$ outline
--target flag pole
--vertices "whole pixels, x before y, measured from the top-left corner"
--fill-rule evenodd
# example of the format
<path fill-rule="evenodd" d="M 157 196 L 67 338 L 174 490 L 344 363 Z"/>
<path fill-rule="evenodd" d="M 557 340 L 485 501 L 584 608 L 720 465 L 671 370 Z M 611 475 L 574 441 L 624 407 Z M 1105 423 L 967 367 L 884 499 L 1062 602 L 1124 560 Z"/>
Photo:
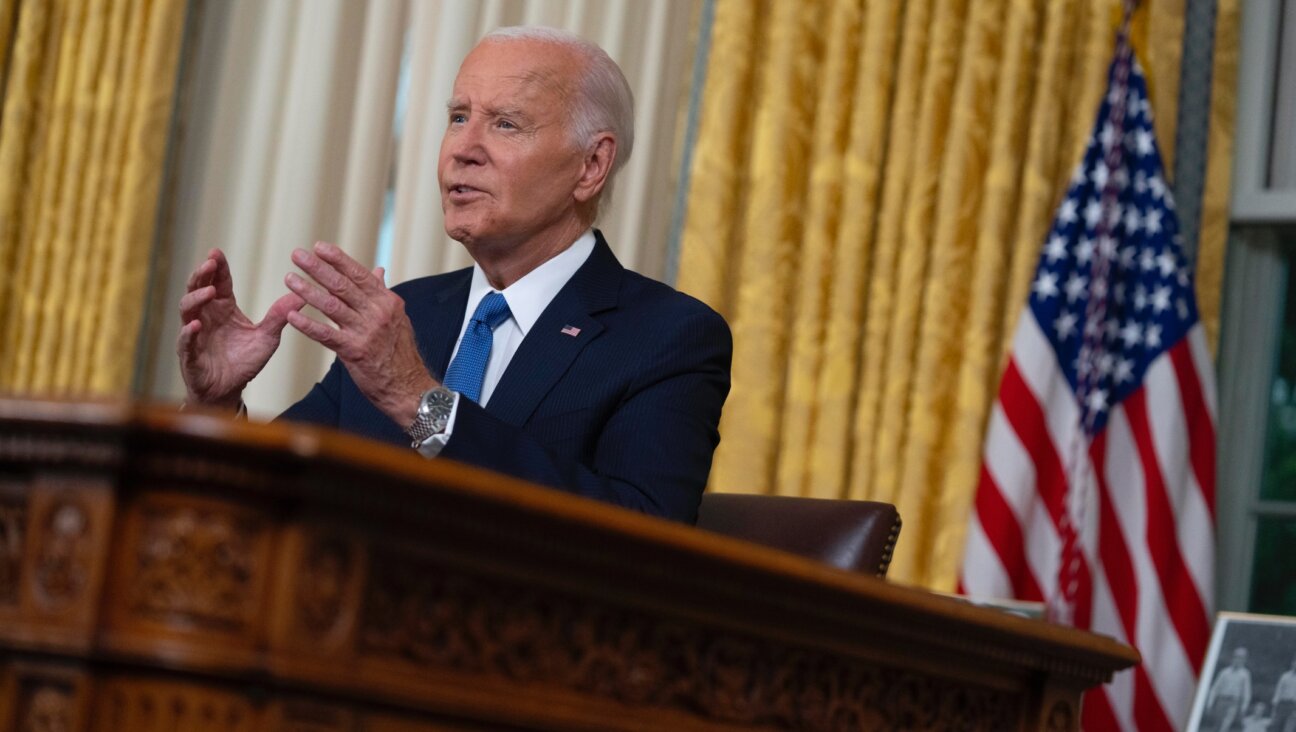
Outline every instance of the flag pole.
<path fill-rule="evenodd" d="M 1102 389 L 1103 363 L 1109 352 L 1103 328 L 1107 318 L 1107 297 L 1093 297 L 1088 300 L 1081 331 L 1085 338 L 1077 359 L 1076 397 L 1082 409 L 1083 429 L 1072 436 L 1065 457 L 1069 486 L 1059 528 L 1061 542 L 1056 592 L 1047 604 L 1047 614 L 1053 621 L 1073 624 L 1085 562 L 1080 531 L 1091 524 L 1089 514 L 1097 488 L 1092 464 L 1088 457 L 1089 446 L 1098 429 L 1099 418 L 1107 408 L 1106 391 Z M 1124 0 L 1123 13 L 1116 40 L 1116 65 L 1109 99 L 1110 107 L 1104 138 L 1104 180 L 1101 185 L 1100 202 L 1101 215 L 1095 233 L 1094 263 L 1089 285 L 1093 291 L 1106 293 L 1110 289 L 1111 265 L 1117 255 L 1113 231 L 1119 222 L 1120 210 L 1118 201 L 1123 185 L 1125 146 L 1118 141 L 1124 140 L 1133 54 L 1129 32 L 1139 0 Z"/>

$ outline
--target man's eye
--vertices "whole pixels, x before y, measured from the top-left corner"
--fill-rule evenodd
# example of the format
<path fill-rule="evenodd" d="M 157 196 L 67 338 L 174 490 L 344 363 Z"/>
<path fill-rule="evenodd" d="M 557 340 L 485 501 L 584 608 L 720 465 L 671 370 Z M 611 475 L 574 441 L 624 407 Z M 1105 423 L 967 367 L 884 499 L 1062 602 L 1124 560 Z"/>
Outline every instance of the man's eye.
<path fill-rule="evenodd" d="M 511 122 L 507 120 L 499 120 L 497 124 L 501 129 L 510 130 L 516 129 L 516 126 Z"/>
<path fill-rule="evenodd" d="M 461 113 L 452 113 L 450 116 L 450 122 L 453 124 L 460 124 L 466 121 L 466 115 Z"/>

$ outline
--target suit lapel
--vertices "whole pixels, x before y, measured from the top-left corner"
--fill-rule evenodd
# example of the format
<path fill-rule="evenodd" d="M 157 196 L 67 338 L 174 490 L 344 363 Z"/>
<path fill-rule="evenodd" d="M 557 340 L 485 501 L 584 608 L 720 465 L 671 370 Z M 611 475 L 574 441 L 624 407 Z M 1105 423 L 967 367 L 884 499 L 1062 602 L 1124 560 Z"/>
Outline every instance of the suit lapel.
<path fill-rule="evenodd" d="M 420 353 L 425 363 L 437 379 L 443 378 L 447 368 L 462 325 L 470 287 L 472 272 L 471 268 L 456 274 L 452 281 L 430 298 L 423 299 L 417 306 L 421 309 L 417 318 L 411 312 L 411 320 L 422 325 L 416 328 L 416 338 Z"/>
<path fill-rule="evenodd" d="M 596 245 L 591 255 L 544 311 L 520 345 L 486 406 L 488 412 L 513 425 L 520 426 L 526 422 L 544 397 L 562 377 L 583 349 L 604 330 L 604 326 L 592 316 L 615 306 L 623 270 L 600 233 L 596 231 Z"/>

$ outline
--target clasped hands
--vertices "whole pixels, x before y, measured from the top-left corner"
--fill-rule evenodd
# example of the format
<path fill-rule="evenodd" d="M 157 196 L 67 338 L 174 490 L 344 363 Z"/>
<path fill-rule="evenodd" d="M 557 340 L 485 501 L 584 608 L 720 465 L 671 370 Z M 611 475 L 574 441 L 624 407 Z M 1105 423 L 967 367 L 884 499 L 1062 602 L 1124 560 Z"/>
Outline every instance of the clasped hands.
<path fill-rule="evenodd" d="M 283 328 L 288 324 L 336 354 L 361 392 L 381 411 L 402 427 L 413 422 L 422 393 L 437 385 L 421 359 L 403 299 L 384 284 L 382 267 L 370 271 L 334 245 L 319 241 L 310 251 L 295 248 L 290 258 L 308 277 L 289 272 L 284 281 L 290 292 L 275 300 L 260 323 L 253 323 L 236 304 L 229 266 L 222 251 L 214 248 L 190 276 L 180 307 L 182 325 L 177 350 L 187 391 L 187 402 L 234 408 L 241 402 L 242 389 L 265 365 L 278 346 Z M 309 303 L 333 322 L 323 323 L 300 312 Z"/>

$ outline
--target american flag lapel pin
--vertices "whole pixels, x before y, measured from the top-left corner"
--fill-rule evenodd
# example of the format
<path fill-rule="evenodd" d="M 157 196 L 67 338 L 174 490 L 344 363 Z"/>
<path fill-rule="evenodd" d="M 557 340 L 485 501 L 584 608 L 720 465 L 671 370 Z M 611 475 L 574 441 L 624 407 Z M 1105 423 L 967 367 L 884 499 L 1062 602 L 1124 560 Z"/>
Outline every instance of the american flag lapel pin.
<path fill-rule="evenodd" d="M 569 336 L 574 337 L 578 336 L 582 329 L 571 325 L 567 325 L 561 329 L 561 333 Z"/>

